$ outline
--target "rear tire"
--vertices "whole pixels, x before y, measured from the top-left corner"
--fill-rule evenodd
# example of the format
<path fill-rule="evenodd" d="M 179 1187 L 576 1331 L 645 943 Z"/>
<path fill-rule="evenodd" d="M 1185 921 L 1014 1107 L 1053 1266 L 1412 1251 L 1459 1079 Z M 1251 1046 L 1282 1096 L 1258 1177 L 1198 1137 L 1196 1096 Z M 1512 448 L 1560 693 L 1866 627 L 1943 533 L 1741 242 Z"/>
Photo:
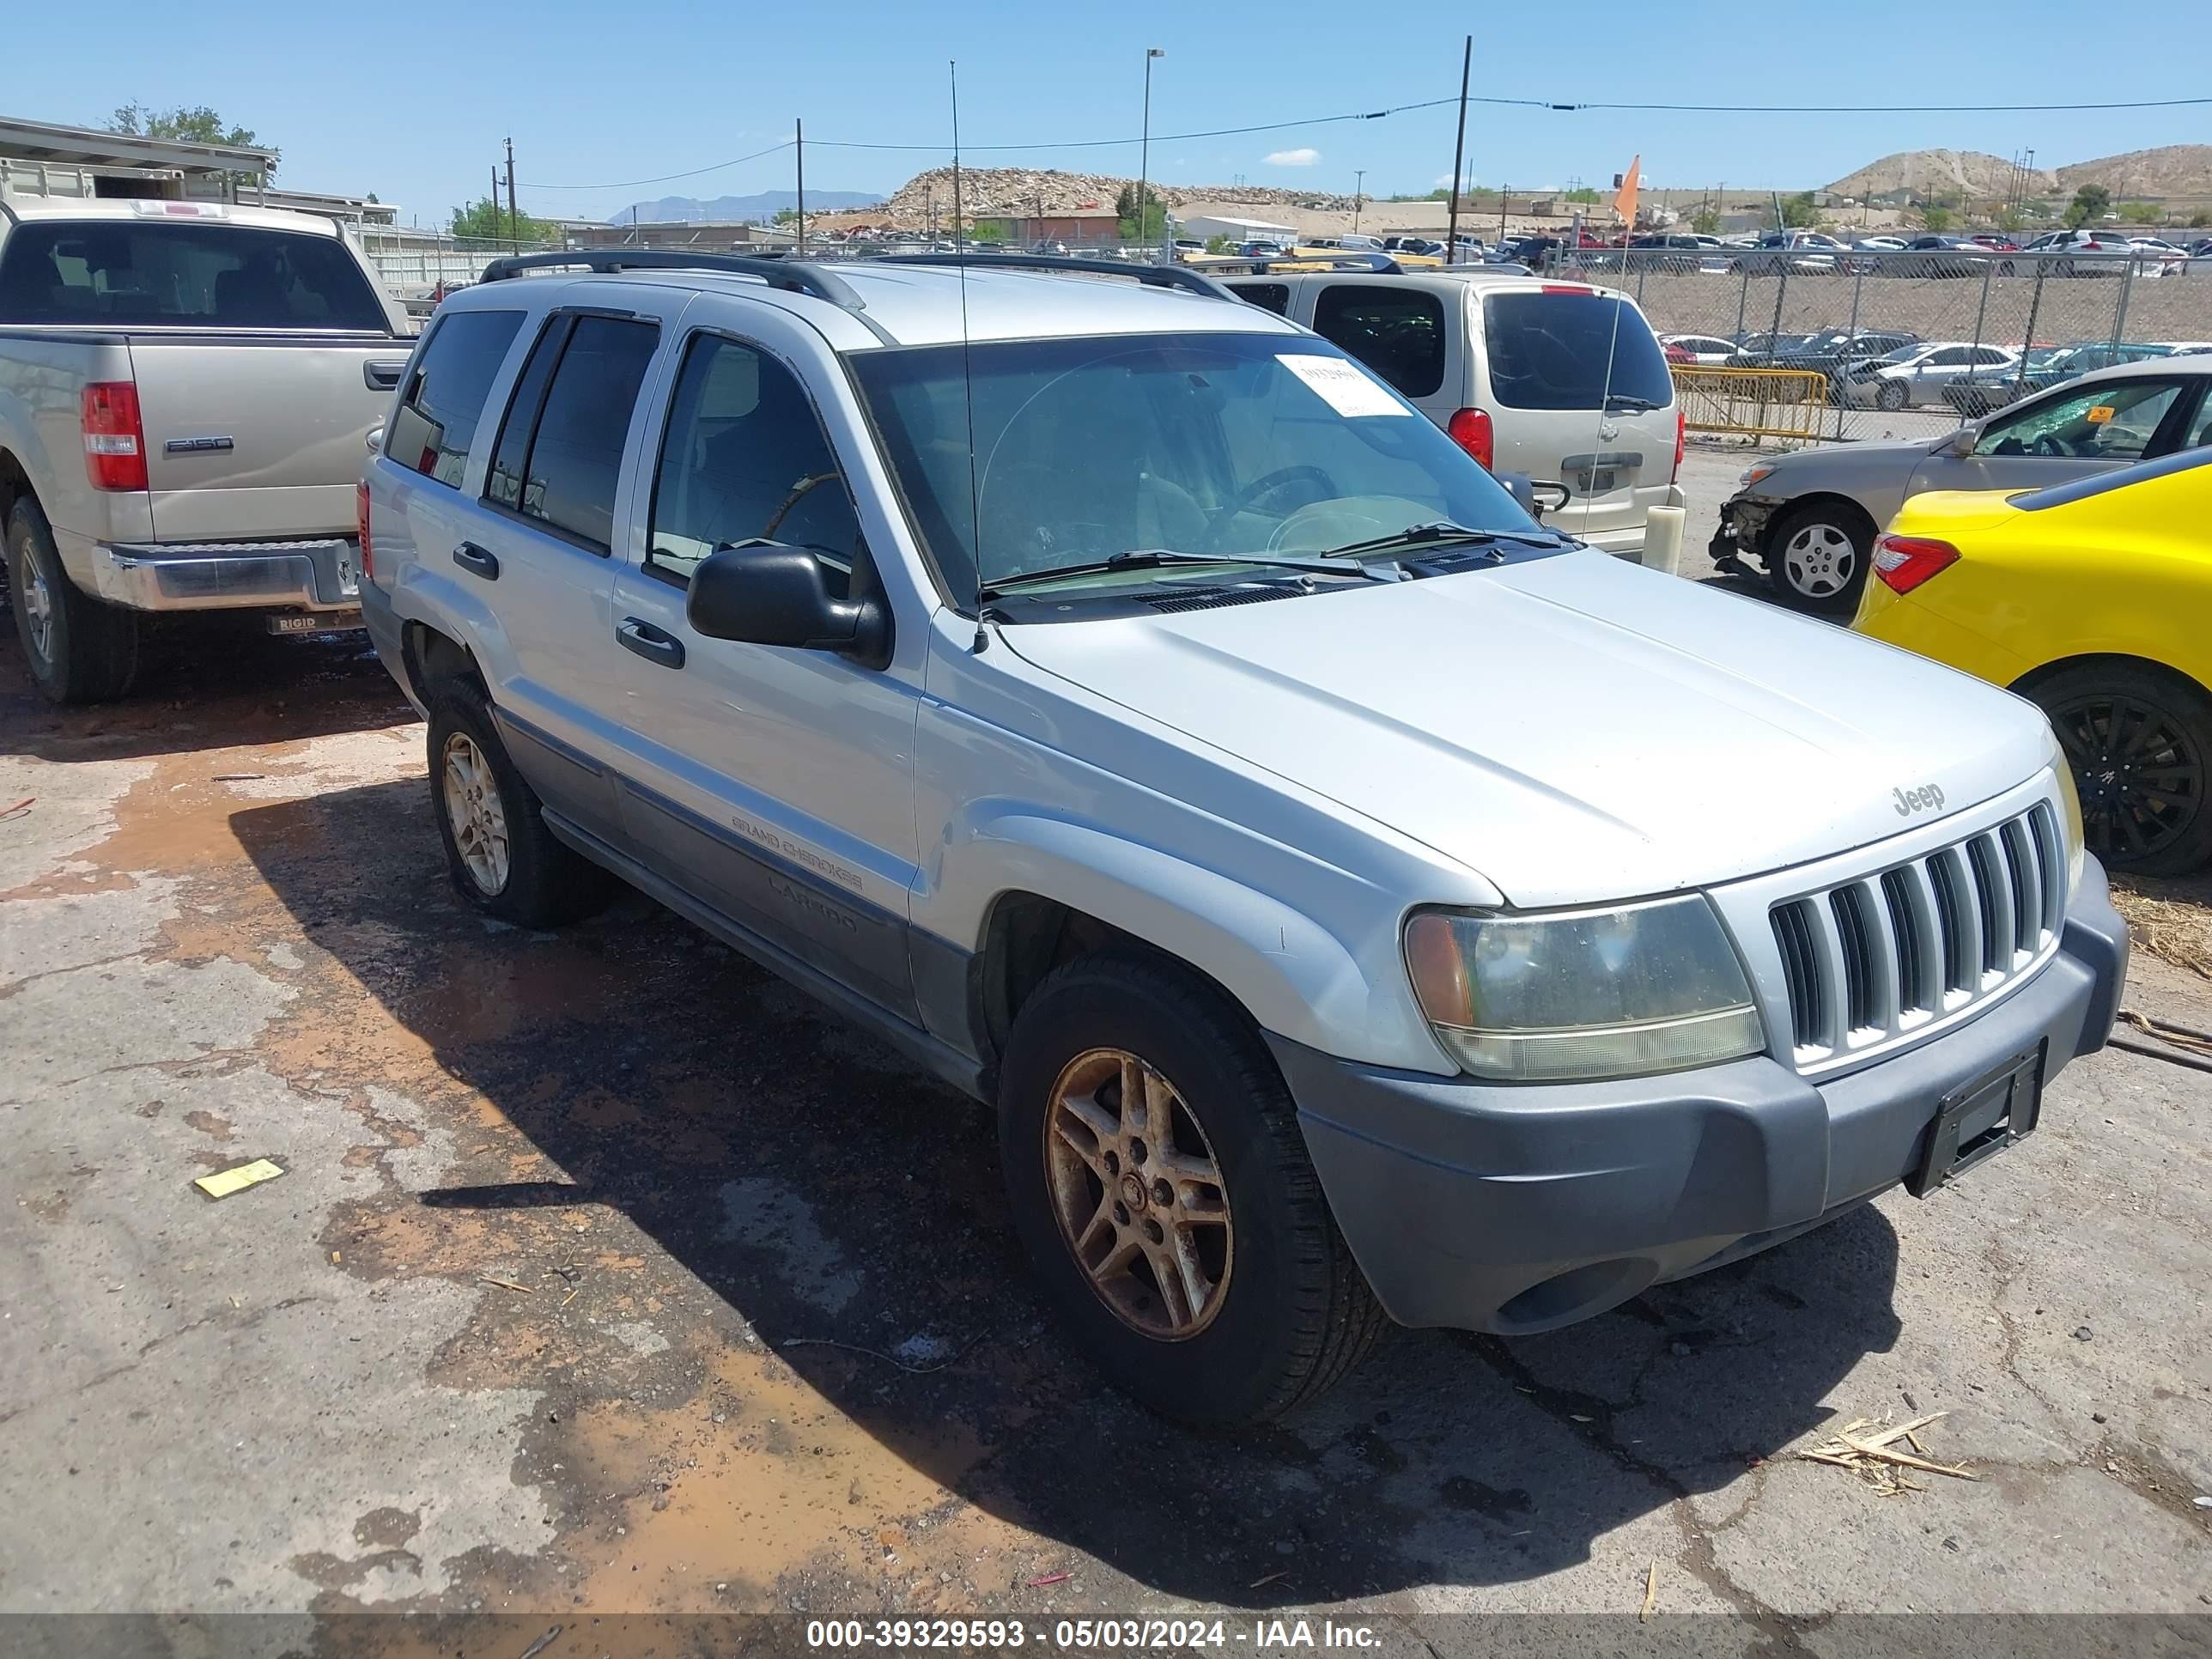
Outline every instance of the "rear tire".
<path fill-rule="evenodd" d="M 40 693 L 57 705 L 110 701 L 127 694 L 138 665 L 139 628 L 136 613 L 104 604 L 81 592 L 64 571 L 48 520 L 36 501 L 26 495 L 15 504 L 6 523 L 6 551 L 12 611 L 28 670 Z"/>
<path fill-rule="evenodd" d="M 1374 1343 L 1387 1321 L 1334 1223 L 1279 1073 L 1252 1027 L 1210 984 L 1176 965 L 1149 958 L 1097 955 L 1061 966 L 1030 996 L 1015 1022 L 1002 1066 L 999 1104 L 1002 1162 L 1012 1220 L 1033 1263 L 1042 1294 L 1078 1344 L 1115 1385 L 1165 1417 L 1208 1427 L 1245 1425 L 1274 1418 L 1314 1398 L 1346 1375 Z"/>
<path fill-rule="evenodd" d="M 2177 674 L 2145 664 L 2116 660 L 2065 668 L 2022 689 L 2048 715 L 2076 779 L 2087 847 L 2111 869 L 2163 877 L 2185 873 L 2212 858 L 2212 693 Z"/>
<path fill-rule="evenodd" d="M 1764 550 L 1770 579 L 1780 599 L 1795 608 L 1820 615 L 1843 615 L 1855 610 L 1867 576 L 1875 535 L 1872 522 L 1857 507 L 1843 501 L 1820 501 L 1800 507 L 1778 518 L 1768 533 Z"/>
<path fill-rule="evenodd" d="M 1877 392 L 1875 401 L 1878 408 L 1887 412 L 1895 412 L 1904 410 L 1908 400 L 1908 394 L 1905 386 L 1895 380 L 1888 380 L 1882 383 Z"/>
<path fill-rule="evenodd" d="M 540 802 L 505 750 L 483 695 L 468 682 L 447 681 L 432 686 L 427 742 L 432 802 L 455 888 L 471 906 L 498 920 L 526 928 L 549 927 L 591 914 L 605 903 L 612 878 L 556 839 L 544 823 Z"/>

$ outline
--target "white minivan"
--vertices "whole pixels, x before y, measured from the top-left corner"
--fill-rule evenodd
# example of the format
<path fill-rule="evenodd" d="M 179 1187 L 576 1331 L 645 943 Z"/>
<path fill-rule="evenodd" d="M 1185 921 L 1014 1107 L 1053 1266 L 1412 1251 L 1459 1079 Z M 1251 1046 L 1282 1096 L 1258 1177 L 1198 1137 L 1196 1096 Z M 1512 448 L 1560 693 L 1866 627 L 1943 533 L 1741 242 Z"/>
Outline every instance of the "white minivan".
<path fill-rule="evenodd" d="M 1562 486 L 1567 504 L 1547 514 L 1547 523 L 1610 553 L 1641 560 L 1650 508 L 1685 504 L 1676 477 L 1682 454 L 1683 420 L 1662 349 L 1631 297 L 1586 283 L 1477 271 L 1392 273 L 1279 271 L 1223 279 L 1230 292 L 1312 330 L 1366 365 L 1490 469 Z"/>

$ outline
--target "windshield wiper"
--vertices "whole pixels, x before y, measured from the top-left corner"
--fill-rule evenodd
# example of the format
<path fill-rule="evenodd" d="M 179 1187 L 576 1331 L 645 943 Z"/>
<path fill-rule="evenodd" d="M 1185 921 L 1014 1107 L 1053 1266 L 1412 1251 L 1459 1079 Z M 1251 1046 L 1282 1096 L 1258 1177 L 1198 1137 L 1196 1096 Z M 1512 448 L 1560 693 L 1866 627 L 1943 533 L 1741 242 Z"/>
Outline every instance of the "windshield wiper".
<path fill-rule="evenodd" d="M 1103 559 L 1012 574 L 984 585 L 980 596 L 989 599 L 1011 589 L 1079 575 L 1192 564 L 1257 566 L 1314 574 L 1358 577 L 1370 580 L 1394 581 L 1399 577 L 1331 554 L 1303 558 L 1249 554 L 1199 554 L 1169 549 L 1146 549 L 1121 552 Z"/>
<path fill-rule="evenodd" d="M 1330 556 L 1345 556 L 1401 547 L 1483 544 L 1507 541 L 1547 548 L 1559 544 L 1560 538 L 1553 532 L 1531 533 L 1511 531 L 1472 529 L 1442 520 L 1409 526 L 1399 532 L 1342 545 L 1328 550 Z"/>

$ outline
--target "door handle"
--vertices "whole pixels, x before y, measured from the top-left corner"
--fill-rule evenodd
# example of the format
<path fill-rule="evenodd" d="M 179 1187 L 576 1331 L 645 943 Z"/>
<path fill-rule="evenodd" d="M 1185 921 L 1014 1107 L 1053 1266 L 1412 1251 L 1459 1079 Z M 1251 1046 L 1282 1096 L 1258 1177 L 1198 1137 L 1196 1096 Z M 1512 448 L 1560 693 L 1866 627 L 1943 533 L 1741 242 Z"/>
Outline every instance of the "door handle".
<path fill-rule="evenodd" d="M 454 563 L 463 568 L 486 580 L 496 580 L 499 574 L 499 564 L 495 556 L 488 550 L 473 543 L 465 541 L 454 549 L 452 556 Z"/>
<path fill-rule="evenodd" d="M 396 362 L 368 362 L 363 363 L 363 377 L 365 384 L 370 390 L 388 391 L 397 387 L 405 368 L 404 361 Z"/>
<path fill-rule="evenodd" d="M 617 637 L 624 648 L 655 665 L 672 669 L 682 669 L 685 659 L 684 646 L 679 640 L 652 624 L 636 617 L 628 617 L 617 629 Z"/>

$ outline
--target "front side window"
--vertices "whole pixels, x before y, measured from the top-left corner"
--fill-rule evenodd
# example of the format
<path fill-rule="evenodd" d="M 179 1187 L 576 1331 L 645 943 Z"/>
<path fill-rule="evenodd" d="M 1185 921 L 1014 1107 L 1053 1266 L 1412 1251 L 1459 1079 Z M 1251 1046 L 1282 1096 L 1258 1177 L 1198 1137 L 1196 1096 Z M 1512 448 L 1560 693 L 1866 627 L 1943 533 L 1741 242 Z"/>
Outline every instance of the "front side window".
<path fill-rule="evenodd" d="M 1313 554 L 1436 520 L 1522 534 L 1536 528 L 1501 486 L 1444 434 L 1342 354 L 1304 336 L 1237 333 L 999 342 L 960 345 L 882 349 L 849 359 L 884 450 L 948 593 L 964 606 L 982 581 L 1158 549 L 1223 558 Z"/>
<path fill-rule="evenodd" d="M 489 391 L 524 319 L 521 312 L 473 310 L 448 313 L 438 319 L 420 352 L 393 418 L 383 449 L 392 459 L 450 487 L 459 488 Z"/>
<path fill-rule="evenodd" d="M 243 227 L 210 219 L 24 223 L 13 228 L 0 261 L 0 324 L 131 327 L 185 326 L 389 332 L 390 319 L 365 273 L 343 243 L 335 237 Z"/>
<path fill-rule="evenodd" d="M 1334 284 L 1323 288 L 1316 299 L 1313 327 L 1316 332 L 1374 370 L 1384 380 L 1408 398 L 1427 397 L 1442 388 L 1445 370 L 1446 332 L 1443 303 L 1436 295 L 1422 289 L 1374 284 Z"/>
<path fill-rule="evenodd" d="M 657 325 L 589 313 L 570 317 L 556 314 L 534 348 L 511 399 L 486 491 L 487 499 L 545 525 L 599 553 L 607 553 L 611 542 L 613 509 L 623 451 L 639 391 L 659 342 Z"/>
<path fill-rule="evenodd" d="M 2128 460 L 2141 459 L 2183 387 L 2175 380 L 2132 380 L 2112 382 L 2041 403 L 1991 422 L 1976 444 L 1975 454 L 1987 456 L 2037 455 Z"/>
<path fill-rule="evenodd" d="M 657 471 L 647 553 L 647 567 L 684 582 L 701 560 L 720 547 L 759 539 L 808 547 L 825 555 L 825 570 L 842 577 L 860 550 L 860 533 L 849 492 L 823 430 L 798 379 L 781 362 L 753 347 L 719 337 L 700 335 L 689 347 L 675 390 Z"/>

